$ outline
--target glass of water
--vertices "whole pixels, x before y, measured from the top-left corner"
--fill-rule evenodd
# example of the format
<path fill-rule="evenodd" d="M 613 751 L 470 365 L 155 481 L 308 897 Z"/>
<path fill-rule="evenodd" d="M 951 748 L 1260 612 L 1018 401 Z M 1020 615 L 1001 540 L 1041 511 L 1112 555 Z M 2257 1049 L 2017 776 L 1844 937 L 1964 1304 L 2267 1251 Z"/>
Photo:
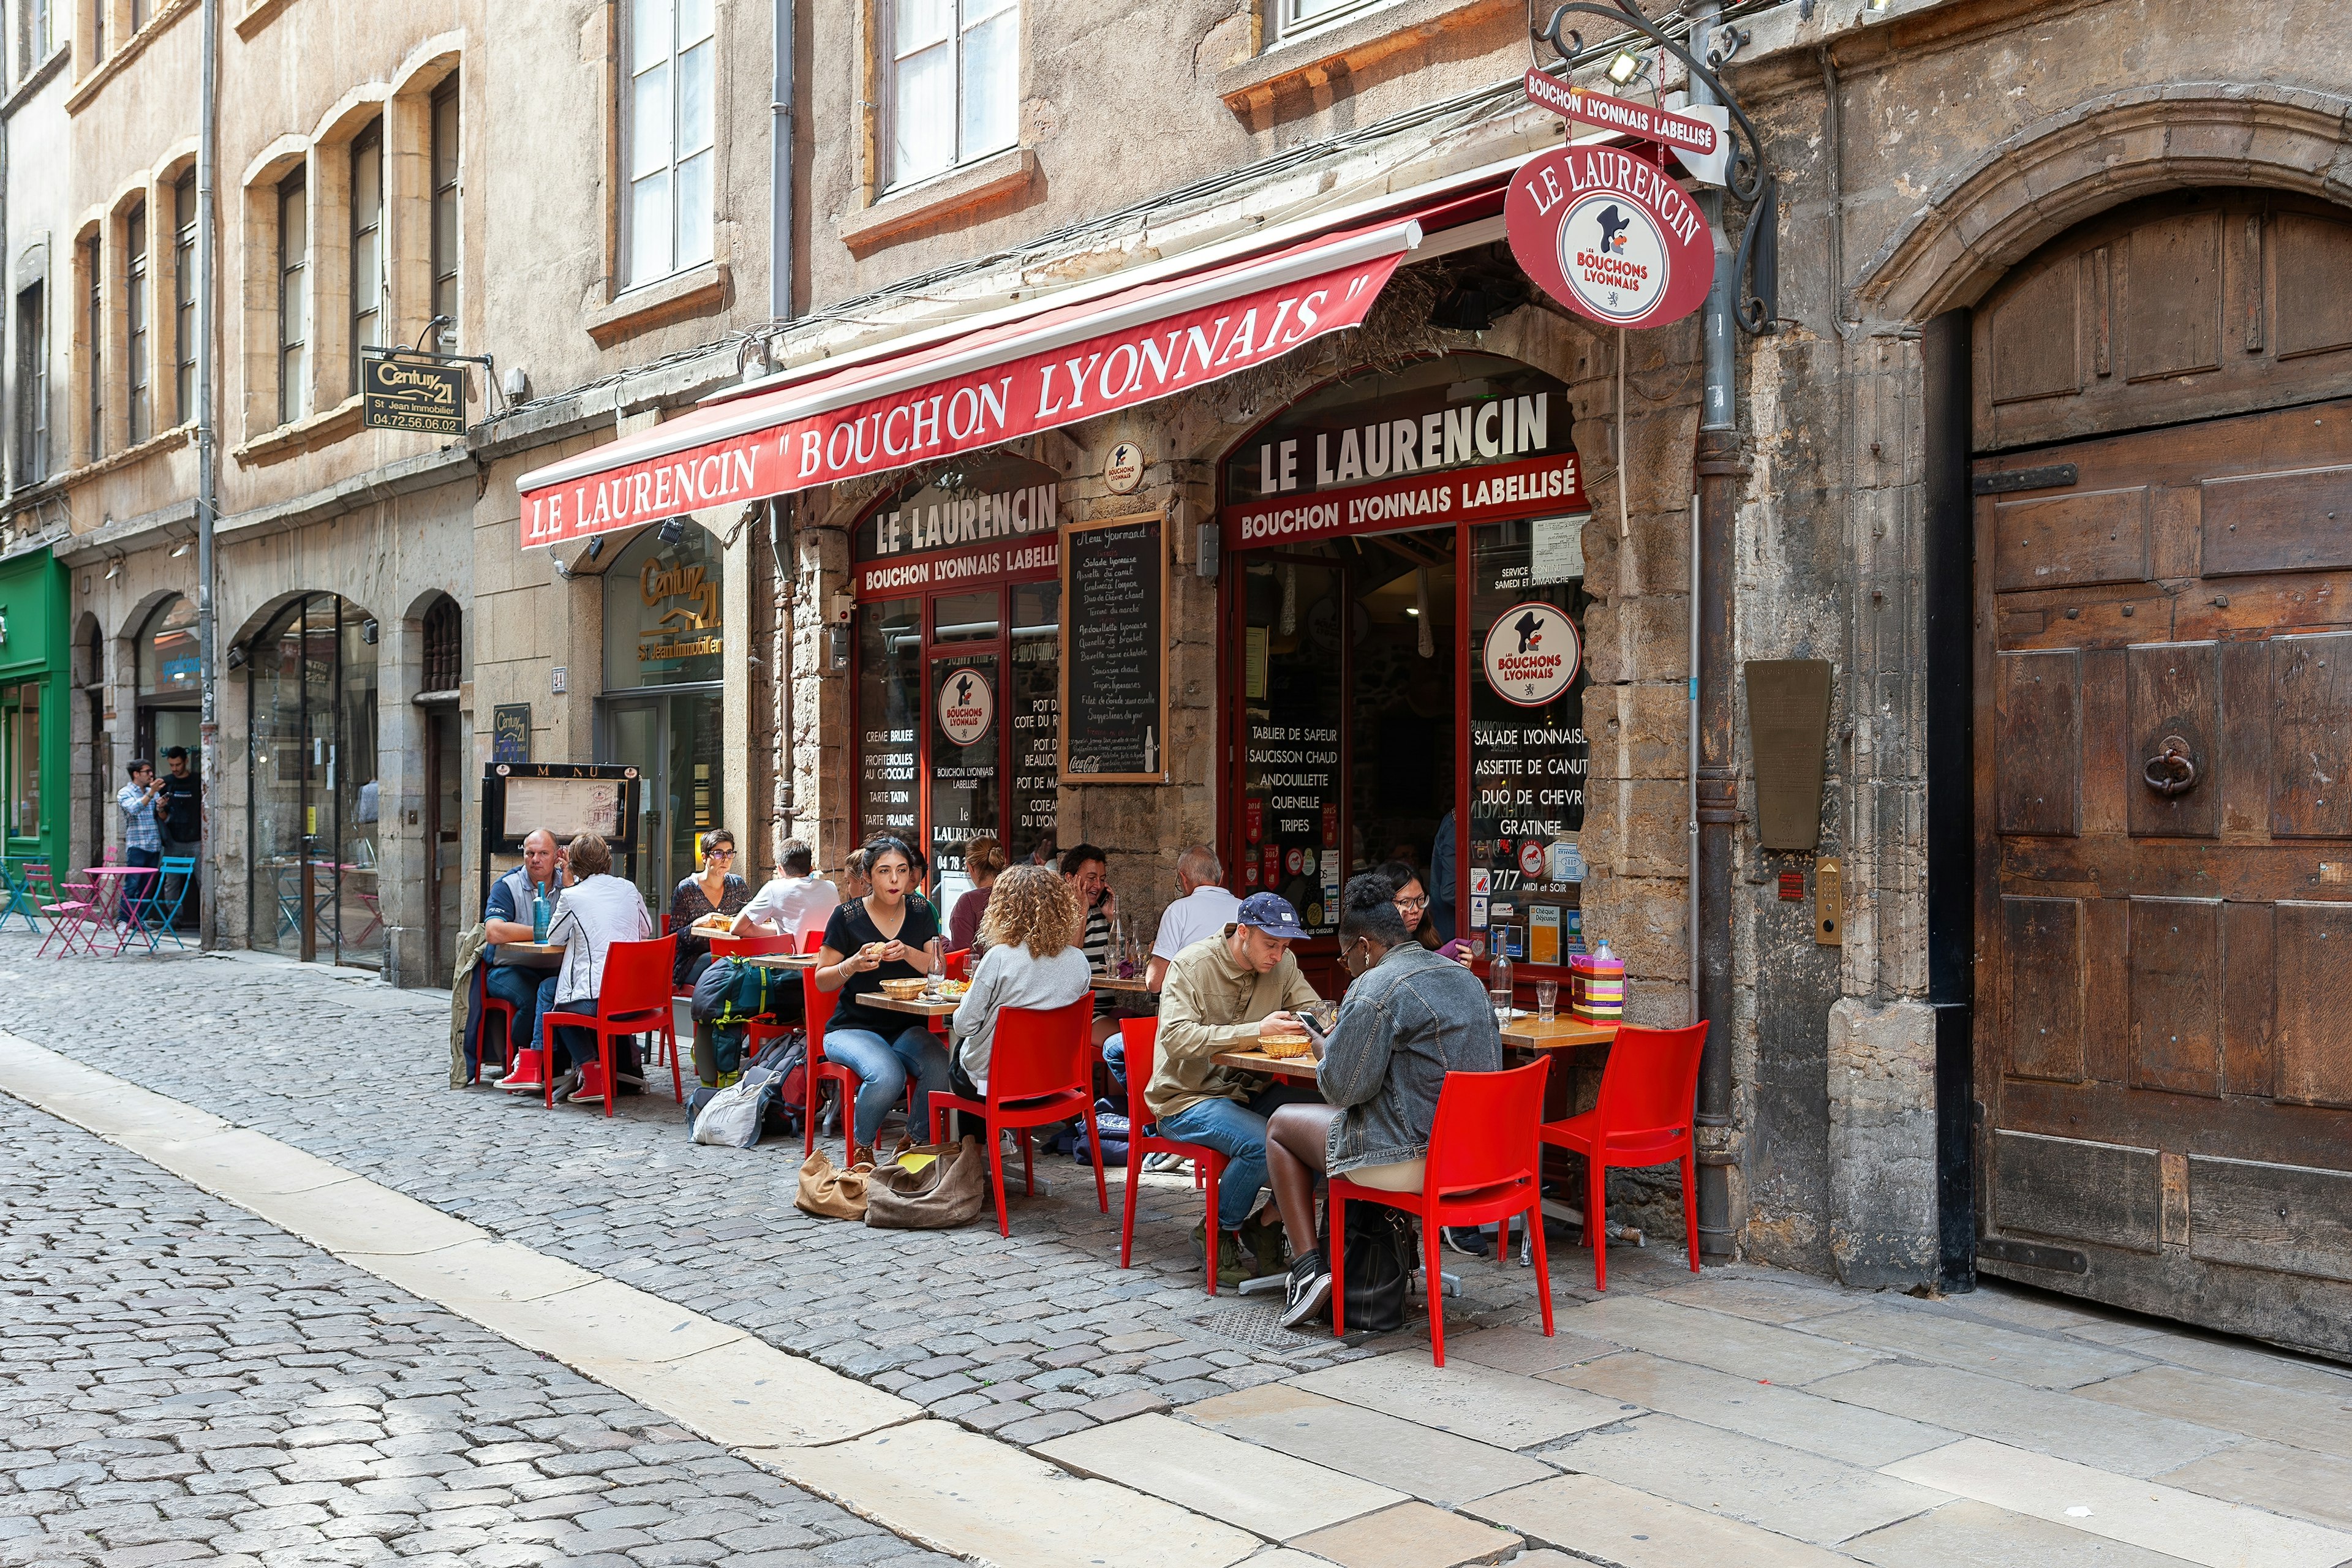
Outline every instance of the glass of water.
<path fill-rule="evenodd" d="M 1549 1024 L 1555 1020 L 1559 984 L 1557 980 L 1538 980 L 1535 984 L 1538 1019 L 1539 1023 Z"/>

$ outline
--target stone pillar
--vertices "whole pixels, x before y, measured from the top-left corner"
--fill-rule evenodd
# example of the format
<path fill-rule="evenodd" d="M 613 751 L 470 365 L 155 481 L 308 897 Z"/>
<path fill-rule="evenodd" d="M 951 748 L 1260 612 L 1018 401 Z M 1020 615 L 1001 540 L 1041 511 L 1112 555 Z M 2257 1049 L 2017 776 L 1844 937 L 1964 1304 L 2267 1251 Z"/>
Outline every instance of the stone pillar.
<path fill-rule="evenodd" d="M 1830 1245 L 1837 1277 L 1849 1286 L 1905 1288 L 1935 1280 L 1939 1261 L 1935 1081 L 1935 1013 L 1927 1004 L 1906 998 L 1877 1008 L 1848 996 L 1830 1009 L 1828 1048 Z"/>

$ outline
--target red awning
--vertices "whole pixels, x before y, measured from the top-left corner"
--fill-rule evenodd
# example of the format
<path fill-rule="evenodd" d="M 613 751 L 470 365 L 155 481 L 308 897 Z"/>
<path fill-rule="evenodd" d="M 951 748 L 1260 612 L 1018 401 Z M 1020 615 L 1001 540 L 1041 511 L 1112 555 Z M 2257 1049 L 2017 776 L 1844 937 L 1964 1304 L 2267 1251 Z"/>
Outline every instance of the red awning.
<path fill-rule="evenodd" d="M 1458 184 L 1437 199 L 1268 251 L 1077 300 L 1043 300 L 1034 310 L 896 354 L 831 370 L 814 365 L 769 389 L 733 397 L 527 475 L 520 480 L 522 546 L 551 545 L 713 506 L 735 505 L 952 456 L 1168 397 L 1268 362 L 1322 334 L 1360 324 L 1393 271 L 1431 231 L 1492 218 L 1499 209 L 1500 180 L 1466 194 Z"/>

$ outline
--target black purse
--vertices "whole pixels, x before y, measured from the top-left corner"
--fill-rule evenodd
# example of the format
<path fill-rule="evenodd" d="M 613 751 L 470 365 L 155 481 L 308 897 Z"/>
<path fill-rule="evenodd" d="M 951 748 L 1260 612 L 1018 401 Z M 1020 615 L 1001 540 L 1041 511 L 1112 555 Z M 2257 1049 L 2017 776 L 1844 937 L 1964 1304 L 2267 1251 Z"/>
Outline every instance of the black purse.
<path fill-rule="evenodd" d="M 1402 1212 L 1378 1204 L 1357 1202 L 1348 1206 L 1344 1258 L 1345 1326 L 1348 1332 L 1387 1333 L 1403 1326 L 1417 1249 L 1417 1228 L 1413 1220 Z M 1327 1205 L 1317 1242 L 1329 1260 L 1329 1218 Z"/>

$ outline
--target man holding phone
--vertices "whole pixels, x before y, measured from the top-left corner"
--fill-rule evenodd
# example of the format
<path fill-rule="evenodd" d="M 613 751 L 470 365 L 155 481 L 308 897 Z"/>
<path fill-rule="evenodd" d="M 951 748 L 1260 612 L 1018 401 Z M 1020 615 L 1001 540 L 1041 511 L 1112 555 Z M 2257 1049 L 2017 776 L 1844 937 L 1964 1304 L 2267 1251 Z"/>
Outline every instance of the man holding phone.
<path fill-rule="evenodd" d="M 1062 857 L 1061 870 L 1086 918 L 1080 947 L 1095 973 L 1110 978 L 1117 955 L 1111 952 L 1111 928 L 1118 916 L 1116 897 L 1107 881 L 1107 853 L 1097 847 L 1083 843 L 1074 847 Z M 1092 1030 L 1093 1044 L 1101 1047 L 1118 1029 L 1118 1015 L 1113 994 L 1097 992 Z"/>

